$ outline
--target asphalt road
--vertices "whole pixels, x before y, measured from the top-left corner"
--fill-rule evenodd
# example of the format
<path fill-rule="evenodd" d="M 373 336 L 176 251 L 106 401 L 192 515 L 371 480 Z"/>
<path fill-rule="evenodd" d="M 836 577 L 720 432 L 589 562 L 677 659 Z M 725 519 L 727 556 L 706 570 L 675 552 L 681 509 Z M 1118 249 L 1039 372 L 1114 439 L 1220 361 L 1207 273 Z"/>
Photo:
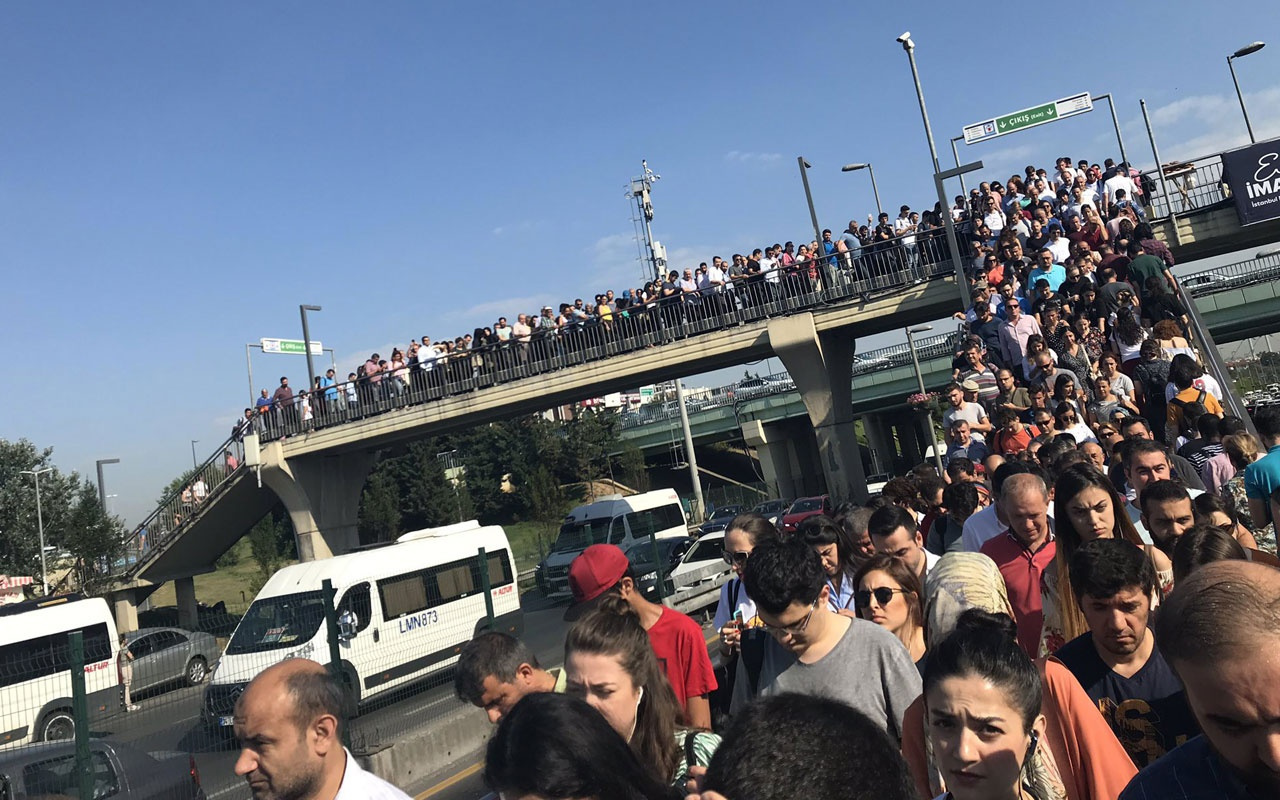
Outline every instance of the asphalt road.
<path fill-rule="evenodd" d="M 194 754 L 208 800 L 249 800 L 250 794 L 244 781 L 233 774 L 238 752 L 228 734 L 208 730 L 201 721 L 202 685 L 134 696 L 139 711 L 114 718 L 96 726 L 94 733 L 114 740 L 127 742 L 145 751 L 180 751 Z M 385 744 L 411 730 L 429 728 L 432 720 L 462 705 L 452 694 L 451 674 L 447 671 L 395 701 L 365 705 L 362 715 L 350 724 L 353 746 Z M 545 665 L 557 665 L 562 662 L 565 625 L 562 620 L 564 602 L 551 604 L 535 594 L 522 597 L 525 614 L 525 640 Z M 433 798 L 476 798 L 484 794 L 477 769 L 471 777 L 475 782 L 464 787 L 465 779 L 432 794 Z M 419 793 L 469 766 L 465 762 L 437 777 L 423 781 L 421 786 L 401 787 Z"/>

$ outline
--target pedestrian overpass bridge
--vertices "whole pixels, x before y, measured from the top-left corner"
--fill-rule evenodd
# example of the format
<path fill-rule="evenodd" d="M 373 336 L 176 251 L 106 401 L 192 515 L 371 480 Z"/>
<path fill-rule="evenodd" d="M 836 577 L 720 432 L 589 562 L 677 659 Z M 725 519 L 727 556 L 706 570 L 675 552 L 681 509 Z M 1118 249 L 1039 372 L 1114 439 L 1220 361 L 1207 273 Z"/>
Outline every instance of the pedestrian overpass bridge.
<path fill-rule="evenodd" d="M 914 387 L 914 373 L 896 355 L 885 367 L 855 375 L 854 341 L 869 335 L 947 317 L 961 308 L 961 296 L 944 242 L 922 238 L 921 259 L 914 266 L 894 251 L 865 252 L 853 263 L 825 264 L 817 281 L 791 275 L 746 284 L 698 309 L 650 308 L 614 321 L 612 327 L 589 326 L 555 337 L 462 354 L 392 397 L 363 387 L 358 411 L 323 409 L 313 426 L 285 417 L 245 441 L 229 439 L 195 471 L 191 480 L 202 491 L 175 491 L 132 533 L 123 556 L 109 567 L 121 630 L 136 628 L 136 604 L 165 582 L 175 580 L 180 613 L 195 618 L 193 575 L 212 571 L 216 560 L 279 501 L 293 521 L 302 560 L 325 557 L 358 547 L 357 510 L 364 481 L 382 449 L 454 430 L 571 403 L 643 384 L 672 380 L 777 355 L 796 387 L 789 394 L 752 399 L 742 420 L 743 408 L 707 408 L 694 413 L 695 436 L 716 436 L 749 423 L 756 447 L 770 447 L 768 421 L 798 420 L 814 442 L 809 462 L 835 495 L 866 491 L 854 417 L 896 408 Z M 1230 341 L 1271 331 L 1280 307 L 1273 281 L 1280 272 L 1280 258 L 1209 271 L 1192 290 L 1215 336 Z M 1221 202 L 1157 223 L 1175 251 L 1200 257 L 1228 252 L 1280 233 L 1228 226 Z M 669 443 L 670 424 L 649 428 L 629 427 L 623 435 L 648 448 L 658 438 Z M 949 374 L 937 354 L 921 363 L 927 381 L 938 386 Z M 233 451 L 242 467 L 227 471 L 223 451 Z M 884 442 L 869 441 L 875 452 Z"/>

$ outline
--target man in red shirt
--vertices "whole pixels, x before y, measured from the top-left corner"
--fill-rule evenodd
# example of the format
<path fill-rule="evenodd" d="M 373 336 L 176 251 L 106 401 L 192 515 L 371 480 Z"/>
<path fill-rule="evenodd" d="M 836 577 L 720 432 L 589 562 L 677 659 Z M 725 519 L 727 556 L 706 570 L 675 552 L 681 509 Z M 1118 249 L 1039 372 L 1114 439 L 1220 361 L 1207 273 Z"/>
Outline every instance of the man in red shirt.
<path fill-rule="evenodd" d="M 999 428 L 989 439 L 990 446 L 989 451 L 1004 456 L 1013 456 L 1027 449 L 1032 439 L 1040 435 L 1040 429 L 1035 426 L 1028 427 L 1024 425 L 1016 413 L 1006 408 L 1001 408 L 995 415 L 996 422 Z"/>
<path fill-rule="evenodd" d="M 614 544 L 591 545 L 570 564 L 568 580 L 575 601 L 565 613 L 565 621 L 574 621 L 599 603 L 600 599 L 609 594 L 618 595 L 635 609 L 648 635 L 653 650 L 685 712 L 685 721 L 691 728 L 711 730 L 709 695 L 717 686 L 706 643 L 700 626 L 686 615 L 665 606 L 647 601 L 637 587 L 626 555 Z"/>
<path fill-rule="evenodd" d="M 1043 610 L 1041 592 L 1041 575 L 1053 564 L 1056 548 L 1048 515 L 1049 494 L 1045 481 L 1037 474 L 1026 473 L 1010 476 L 1002 485 L 999 501 L 1008 529 L 985 543 L 980 550 L 995 562 L 1005 580 L 1008 595 L 1016 619 L 1019 645 L 1033 658 L 1037 658 L 1043 625 Z"/>

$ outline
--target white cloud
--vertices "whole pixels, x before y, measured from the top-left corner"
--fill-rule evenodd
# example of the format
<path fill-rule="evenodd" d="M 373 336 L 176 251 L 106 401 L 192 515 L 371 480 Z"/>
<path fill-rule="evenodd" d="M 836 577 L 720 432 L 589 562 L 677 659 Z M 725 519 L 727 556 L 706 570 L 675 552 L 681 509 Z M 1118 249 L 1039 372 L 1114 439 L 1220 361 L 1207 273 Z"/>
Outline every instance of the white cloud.
<path fill-rule="evenodd" d="M 733 150 L 725 154 L 724 159 L 731 162 L 755 164 L 772 164 L 780 161 L 783 157 L 781 153 L 763 152 L 756 152 Z"/>
<path fill-rule="evenodd" d="M 1147 106 L 1162 161 L 1195 159 L 1248 144 L 1248 136 L 1238 99 L 1233 92 L 1180 98 L 1165 105 L 1156 107 Z M 1245 98 L 1255 136 L 1259 140 L 1280 136 L 1280 86 L 1271 86 L 1255 92 L 1246 92 Z M 1134 161 L 1141 165 L 1151 166 L 1152 162 L 1146 129 L 1140 118 L 1125 127 L 1126 141 Z"/>
<path fill-rule="evenodd" d="M 540 220 L 524 220 L 508 225 L 495 227 L 490 231 L 494 237 L 502 237 L 528 233 L 537 229 L 543 224 Z"/>

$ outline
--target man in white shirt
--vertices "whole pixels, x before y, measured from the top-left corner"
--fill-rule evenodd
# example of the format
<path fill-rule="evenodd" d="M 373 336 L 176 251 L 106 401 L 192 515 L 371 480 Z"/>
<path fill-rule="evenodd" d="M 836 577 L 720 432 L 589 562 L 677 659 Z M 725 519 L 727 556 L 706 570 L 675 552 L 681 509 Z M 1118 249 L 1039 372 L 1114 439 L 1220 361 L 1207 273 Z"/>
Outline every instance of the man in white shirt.
<path fill-rule="evenodd" d="M 265 670 L 250 682 L 235 707 L 234 730 L 241 749 L 233 770 L 247 781 L 255 800 L 410 800 L 407 794 L 373 774 L 364 771 L 342 744 L 340 732 L 344 691 L 324 666 L 306 659 L 292 657 Z"/>
<path fill-rule="evenodd" d="M 1103 182 L 1104 196 L 1108 207 L 1117 201 L 1116 190 L 1123 190 L 1127 199 L 1132 200 L 1138 196 L 1138 188 L 1127 173 L 1127 166 L 1122 164 L 1112 177 Z"/>
<path fill-rule="evenodd" d="M 928 570 L 941 558 L 925 549 L 915 515 L 899 506 L 891 505 L 875 510 L 868 522 L 868 530 L 877 553 L 889 555 L 898 559 L 919 577 L 923 586 Z"/>

